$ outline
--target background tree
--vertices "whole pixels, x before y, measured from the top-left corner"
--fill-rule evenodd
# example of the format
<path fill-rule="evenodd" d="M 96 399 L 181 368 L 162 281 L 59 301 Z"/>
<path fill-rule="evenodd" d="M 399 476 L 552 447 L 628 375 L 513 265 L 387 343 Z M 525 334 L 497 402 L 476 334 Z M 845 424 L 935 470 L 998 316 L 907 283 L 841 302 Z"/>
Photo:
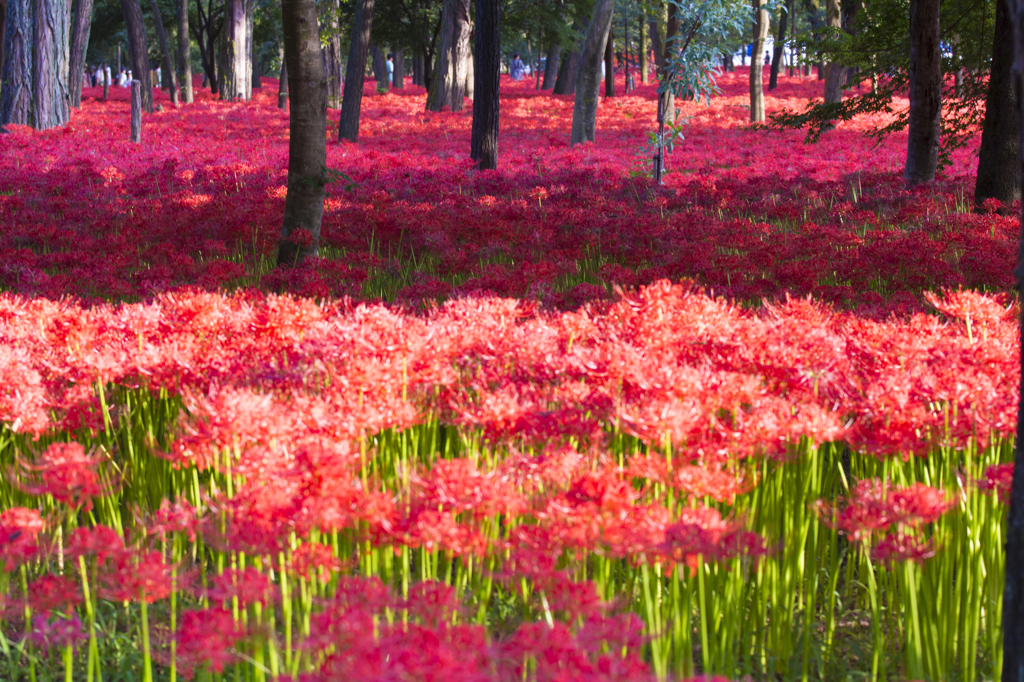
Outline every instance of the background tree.
<path fill-rule="evenodd" d="M 941 107 L 942 73 L 941 60 L 939 0 L 910 0 L 910 63 L 908 85 L 908 94 L 910 102 L 908 114 L 908 148 L 904 177 L 910 186 L 933 181 L 937 169 L 939 141 L 941 126 Z"/>
<path fill-rule="evenodd" d="M 609 35 L 614 7 L 614 0 L 598 0 L 595 4 L 586 38 L 581 49 L 575 87 L 576 95 L 574 102 L 573 117 L 570 139 L 570 145 L 594 141 L 596 133 L 596 117 L 601 76 L 601 65 Z"/>
<path fill-rule="evenodd" d="M 163 61 L 163 65 L 162 78 L 165 79 L 169 86 L 171 103 L 177 105 L 179 102 L 179 98 L 177 78 L 168 44 L 168 40 L 161 16 L 157 0 L 151 0 L 151 7 L 160 50 Z"/>
<path fill-rule="evenodd" d="M 1018 153 L 1019 142 L 1017 134 L 1019 110 L 1012 72 L 1013 52 L 1013 29 L 1008 2 L 998 1 L 996 11 L 990 73 L 975 189 L 975 205 L 980 208 L 986 199 L 995 199 L 1007 206 L 1021 197 L 1018 173 Z"/>
<path fill-rule="evenodd" d="M 339 127 L 339 141 L 343 139 L 355 142 L 358 137 L 362 93 L 373 18 L 374 0 L 357 0 L 356 9 L 350 35 L 350 42 L 345 77 Z M 286 62 L 289 58 L 286 49 Z"/>
<path fill-rule="evenodd" d="M 317 253 L 322 220 L 326 174 L 326 77 L 322 61 L 318 18 L 315 0 L 282 0 L 282 20 L 286 62 L 288 66 L 290 102 L 288 179 L 281 236 L 277 260 L 277 267 L 288 267 L 298 264 L 306 257 Z"/>
<path fill-rule="evenodd" d="M 147 113 L 153 113 L 152 88 L 149 69 L 148 45 L 139 0 L 120 0 L 127 30 L 129 49 L 133 79 L 140 81 L 141 85 L 142 109 Z"/>
<path fill-rule="evenodd" d="M 749 76 L 750 104 L 750 122 L 755 123 L 763 122 L 765 118 L 765 108 L 763 88 L 763 67 L 761 58 L 764 48 L 769 26 L 769 17 L 763 0 L 752 0 L 753 15 L 754 19 L 753 26 L 752 58 Z"/>
<path fill-rule="evenodd" d="M 92 21 L 92 0 L 77 0 L 74 7 L 72 25 L 70 50 L 69 85 L 71 101 L 71 106 L 77 108 L 81 106 L 81 95 L 82 91 L 86 49 L 88 45 Z"/>
<path fill-rule="evenodd" d="M 475 82 L 473 104 L 473 115 L 471 141 L 471 158 L 481 170 L 497 168 L 499 124 L 499 84 L 501 61 L 500 0 L 476 0 L 475 5 L 476 22 L 474 46 L 475 69 L 474 74 Z"/>
<path fill-rule="evenodd" d="M 39 131 L 63 125 L 70 120 L 70 103 L 71 99 L 69 83 L 70 49 L 70 9 L 67 0 L 36 0 L 35 7 L 32 71 L 32 98 L 34 127 Z"/>
<path fill-rule="evenodd" d="M 191 61 L 191 49 L 189 37 L 189 27 L 188 0 L 176 0 L 177 28 L 177 39 L 178 43 L 177 52 L 179 67 L 182 75 L 181 86 L 181 98 L 184 103 L 189 104 L 193 103 L 193 91 Z"/>
<path fill-rule="evenodd" d="M 322 13 L 320 26 L 323 57 L 326 70 L 328 89 L 327 95 L 329 108 L 340 108 L 342 93 L 341 54 L 341 39 L 339 25 L 339 5 L 338 0 L 328 0 L 320 4 Z"/>
<path fill-rule="evenodd" d="M 430 111 L 440 111 L 447 106 L 450 111 L 461 111 L 463 107 L 466 77 L 470 55 L 469 44 L 470 29 L 469 0 L 444 0 L 441 25 L 441 33 L 437 63 L 426 102 L 426 109 Z"/>
<path fill-rule="evenodd" d="M 223 76 L 220 82 L 220 95 L 222 99 L 249 101 L 252 93 L 251 28 L 252 20 L 251 13 L 253 0 L 225 0 L 225 54 Z"/>
<path fill-rule="evenodd" d="M 196 0 L 197 20 L 194 24 L 193 31 L 199 48 L 205 79 L 213 94 L 219 94 L 219 78 L 217 66 L 217 61 L 216 41 L 224 27 L 224 6 L 215 4 L 214 0 L 207 0 L 207 7 L 203 7 L 203 0 Z M 131 0 L 120 0 L 123 2 Z"/>
<path fill-rule="evenodd" d="M 794 4 L 793 0 L 787 0 L 786 5 L 780 13 L 778 20 L 778 28 L 775 40 L 773 46 L 773 53 L 770 72 L 768 91 L 774 90 L 777 86 L 778 73 L 784 57 L 784 53 L 787 36 L 786 34 L 790 16 L 792 13 Z"/>
<path fill-rule="evenodd" d="M 5 18 L 5 36 L 2 81 L 0 88 L 0 125 L 13 124 L 32 125 L 31 109 L 32 95 L 32 41 L 33 21 L 32 0 L 8 0 Z"/>

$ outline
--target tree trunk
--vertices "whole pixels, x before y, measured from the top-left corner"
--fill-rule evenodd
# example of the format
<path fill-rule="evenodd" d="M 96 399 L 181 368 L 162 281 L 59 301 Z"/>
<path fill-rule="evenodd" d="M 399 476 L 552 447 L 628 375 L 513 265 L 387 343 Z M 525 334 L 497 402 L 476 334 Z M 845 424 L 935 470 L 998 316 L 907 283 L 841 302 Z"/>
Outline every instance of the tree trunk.
<path fill-rule="evenodd" d="M 475 60 L 473 54 L 471 44 L 467 59 L 465 61 L 466 66 L 465 70 L 464 93 L 464 98 L 474 99 L 475 93 Z M 499 76 L 500 74 L 500 61 L 499 63 Z M 471 30 L 470 35 L 473 35 Z"/>
<path fill-rule="evenodd" d="M 186 104 L 193 104 L 192 72 L 190 58 L 189 24 L 188 9 L 188 0 L 177 0 L 177 15 L 178 27 L 177 31 L 179 68 L 182 75 L 180 87 L 182 101 Z"/>
<path fill-rule="evenodd" d="M 141 88 L 141 82 L 134 78 L 130 83 L 130 141 L 134 143 L 141 143 L 141 138 L 142 101 Z"/>
<path fill-rule="evenodd" d="M 664 36 L 659 35 L 661 39 L 661 71 L 659 71 L 659 80 L 667 77 L 668 63 L 671 58 L 671 51 L 674 37 L 679 33 L 680 23 L 677 5 L 673 3 L 668 3 L 665 19 L 665 31 Z M 660 96 L 662 111 L 662 123 L 674 123 L 676 112 L 674 100 L 674 95 L 670 89 L 666 89 Z M 663 134 L 664 130 L 660 128 L 659 133 Z"/>
<path fill-rule="evenodd" d="M 652 15 L 648 21 L 648 25 L 655 65 L 659 79 L 664 69 L 664 43 L 659 25 L 658 17 Z"/>
<path fill-rule="evenodd" d="M 251 0 L 226 0 L 225 9 L 225 59 L 223 73 L 220 79 L 220 95 L 222 100 L 238 100 L 247 101 L 251 99 L 251 76 L 252 70 L 250 52 L 249 16 L 251 9 Z"/>
<path fill-rule="evenodd" d="M 92 19 L 92 0 L 77 0 L 74 10 L 72 26 L 70 50 L 69 82 L 71 101 L 71 106 L 77 108 L 81 107 L 81 94 L 83 86 L 83 78 L 85 54 L 88 45 Z"/>
<path fill-rule="evenodd" d="M 215 28 L 212 15 L 216 12 L 213 0 L 208 0 L 208 9 L 204 9 L 202 0 L 196 0 L 197 14 L 196 40 L 199 46 L 203 69 L 203 87 L 209 87 L 214 95 L 219 93 L 219 85 L 217 72 L 216 39 L 223 27 L 223 23 Z"/>
<path fill-rule="evenodd" d="M 153 101 L 148 59 L 148 50 L 145 29 L 139 4 L 139 0 L 119 0 L 124 15 L 127 31 L 130 57 L 132 66 L 133 78 L 140 81 L 142 90 L 142 107 L 144 112 L 153 113 Z"/>
<path fill-rule="evenodd" d="M 577 49 L 573 49 L 566 58 L 562 60 L 553 88 L 553 94 L 560 95 L 571 95 L 575 93 L 576 77 L 578 70 L 580 58 L 580 53 Z"/>
<path fill-rule="evenodd" d="M 2 74 L 4 57 L 4 51 L 6 27 L 6 7 L 8 0 L 0 0 L 0 74 Z"/>
<path fill-rule="evenodd" d="M 412 61 L 412 80 L 413 84 L 422 87 L 423 83 L 422 73 L 423 71 L 423 57 L 418 54 L 414 54 Z"/>
<path fill-rule="evenodd" d="M 377 82 L 377 91 L 386 91 L 389 89 L 388 74 L 385 55 L 378 45 L 374 44 L 370 46 L 370 53 L 373 73 Z"/>
<path fill-rule="evenodd" d="M 573 117 L 570 140 L 570 145 L 594 141 L 596 133 L 596 119 L 600 81 L 601 63 L 609 37 L 614 6 L 614 0 L 597 0 L 580 56 L 576 80 L 576 96 L 574 102 Z"/>
<path fill-rule="evenodd" d="M 393 50 L 393 58 L 394 68 L 392 76 L 392 87 L 398 89 L 404 89 L 404 81 L 405 77 L 404 72 L 404 60 L 403 49 L 399 48 Z"/>
<path fill-rule="evenodd" d="M 648 67 L 647 21 L 646 12 L 642 3 L 638 3 L 641 11 L 638 21 L 640 82 L 645 85 L 649 82 Z"/>
<path fill-rule="evenodd" d="M 32 63 L 34 124 L 37 130 L 44 130 L 63 125 L 70 120 L 70 101 L 69 78 L 70 56 L 69 52 L 70 32 L 70 11 L 67 0 L 35 0 L 34 58 Z"/>
<path fill-rule="evenodd" d="M 172 104 L 177 105 L 179 101 L 178 86 L 176 73 L 172 61 L 165 29 L 163 25 L 157 0 L 151 0 L 151 6 L 158 39 L 158 43 L 163 57 L 163 65 L 164 77 L 170 85 L 170 97 Z"/>
<path fill-rule="evenodd" d="M 776 40 L 774 44 L 773 54 L 770 72 L 769 85 L 769 91 L 773 90 L 777 87 L 777 83 L 780 66 L 784 56 L 787 24 L 788 18 L 792 10 L 793 0 L 788 0 L 785 11 L 780 12 L 779 23 Z"/>
<path fill-rule="evenodd" d="M 1024 453 L 1024 400 L 1020 400 L 1018 406 L 1014 469 L 1008 514 L 1002 616 L 1003 640 L 1003 664 L 1001 682 L 1024 682 Z M 1009 6 L 1013 32 L 1013 43 L 1015 47 L 1013 77 L 1017 98 L 1017 138 L 1024 142 L 1024 0 L 1004 0 Z M 1022 215 L 1017 267 L 1015 271 L 1019 300 L 1024 300 L 1024 215 Z M 1020 349 L 1021 375 L 1019 385 L 1020 396 L 1024 396 L 1024 316 L 1020 316 Z M 1024 178 L 1024 144 L 1018 144 L 1018 178 Z"/>
<path fill-rule="evenodd" d="M 1018 106 L 1012 74 L 1013 54 L 1013 28 L 1007 2 L 997 2 L 992 58 L 975 191 L 975 206 L 980 209 L 985 199 L 994 198 L 1008 207 L 1013 201 L 1020 198 L 1020 179 L 1018 175 Z"/>
<path fill-rule="evenodd" d="M 338 0 L 331 0 L 326 4 L 325 31 L 327 40 L 321 40 L 324 44 L 323 55 L 327 80 L 327 97 L 328 107 L 334 109 L 340 108 L 342 95 L 342 85 L 340 43 L 340 36 L 338 20 L 339 8 Z"/>
<path fill-rule="evenodd" d="M 615 65 L 614 55 L 613 34 L 610 25 L 609 32 L 606 40 L 604 54 L 603 58 L 605 67 L 605 97 L 615 97 L 614 69 Z"/>
<path fill-rule="evenodd" d="M 752 0 L 754 14 L 752 55 L 749 77 L 750 101 L 750 122 L 755 123 L 765 121 L 765 108 L 763 86 L 763 66 L 760 55 L 763 51 L 768 30 L 769 19 L 762 0 Z"/>
<path fill-rule="evenodd" d="M 374 0 L 359 0 L 357 6 L 351 32 L 350 47 L 347 60 L 342 103 L 339 126 L 339 141 L 343 139 L 355 142 L 358 137 L 361 103 L 374 4 Z"/>
<path fill-rule="evenodd" d="M 435 72 L 426 103 L 426 109 L 430 111 L 441 111 L 446 106 L 453 112 L 462 110 L 463 106 L 465 77 L 469 52 L 469 0 L 444 0 L 442 15 L 441 42 Z"/>
<path fill-rule="evenodd" d="M 288 109 L 288 103 L 289 95 L 288 88 L 287 59 L 282 55 L 281 62 L 281 67 L 279 79 L 278 108 L 284 110 Z"/>
<path fill-rule="evenodd" d="M 290 110 L 288 180 L 277 266 L 286 267 L 298 264 L 306 257 L 317 253 L 323 212 L 326 176 L 326 77 L 322 62 L 316 0 L 282 0 L 282 20 L 290 92 L 292 101 Z"/>
<path fill-rule="evenodd" d="M 33 8 L 31 0 L 8 0 L 6 10 L 5 33 L 5 54 L 0 91 L 0 125 L 13 124 L 32 125 L 32 46 Z"/>
<path fill-rule="evenodd" d="M 474 45 L 474 83 L 473 114 L 471 140 L 471 158 L 481 170 L 495 169 L 497 164 L 499 125 L 499 91 L 501 60 L 500 21 L 500 0 L 475 0 L 476 23 Z"/>
<path fill-rule="evenodd" d="M 842 89 L 845 73 L 845 69 L 839 64 L 828 63 L 824 67 L 824 103 L 836 103 L 842 100 Z M 828 28 L 836 30 L 842 29 L 840 0 L 826 0 L 826 20 Z"/>
<path fill-rule="evenodd" d="M 546 54 L 546 60 L 541 88 L 542 90 L 553 89 L 557 76 L 561 50 L 560 44 L 556 42 L 552 42 L 549 47 Z"/>
<path fill-rule="evenodd" d="M 940 0 L 910 0 L 910 29 L 909 106 L 908 121 L 909 127 L 908 150 L 905 168 L 905 179 L 910 186 L 934 181 L 937 165 L 941 118 L 941 92 L 942 80 L 939 14 Z"/>

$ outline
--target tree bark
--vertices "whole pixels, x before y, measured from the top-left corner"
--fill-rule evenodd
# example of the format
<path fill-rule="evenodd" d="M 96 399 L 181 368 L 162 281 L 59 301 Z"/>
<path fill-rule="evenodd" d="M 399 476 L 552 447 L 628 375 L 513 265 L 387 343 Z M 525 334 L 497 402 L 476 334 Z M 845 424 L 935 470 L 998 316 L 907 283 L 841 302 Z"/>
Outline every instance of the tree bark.
<path fill-rule="evenodd" d="M 593 12 L 586 38 L 580 54 L 579 65 L 576 78 L 576 96 L 574 101 L 573 118 L 570 139 L 570 145 L 594 141 L 596 133 L 596 119 L 600 81 L 601 63 L 609 37 L 614 6 L 614 0 L 597 0 Z"/>
<path fill-rule="evenodd" d="M 317 12 L 315 0 L 282 0 L 282 20 L 290 92 L 291 96 L 288 178 L 281 237 L 277 261 L 278 268 L 292 266 L 317 253 L 323 212 L 326 176 L 326 80 L 321 53 Z"/>
<path fill-rule="evenodd" d="M 88 45 L 92 19 L 92 0 L 77 0 L 75 5 L 72 26 L 70 50 L 69 83 L 71 102 L 71 106 L 77 108 L 81 107 L 81 96 L 83 85 L 83 78 L 85 54 Z"/>
<path fill-rule="evenodd" d="M 836 103 L 842 100 L 842 88 L 845 77 L 845 69 L 837 63 L 829 63 L 824 65 L 824 103 Z M 826 18 L 827 26 L 831 29 L 839 30 L 842 26 L 840 0 L 826 0 Z"/>
<path fill-rule="evenodd" d="M 0 0 L 0 74 L 2 74 L 4 57 L 4 51 L 6 27 L 6 7 L 8 0 Z"/>
<path fill-rule="evenodd" d="M 554 87 L 558 72 L 559 63 L 561 52 L 561 46 L 556 42 L 552 42 L 549 47 L 546 54 L 546 60 L 541 88 L 543 90 L 551 89 Z"/>
<path fill-rule="evenodd" d="M 34 58 L 32 63 L 34 124 L 37 130 L 44 130 L 63 125 L 70 120 L 70 100 L 69 77 L 70 57 L 69 51 L 70 35 L 70 11 L 67 0 L 35 0 Z"/>
<path fill-rule="evenodd" d="M 671 58 L 671 51 L 674 37 L 679 33 L 680 22 L 676 3 L 668 3 L 665 19 L 665 32 L 660 44 L 662 50 L 661 55 L 661 63 L 659 67 L 659 80 L 667 76 L 667 65 Z M 674 95 L 669 88 L 660 95 L 662 110 L 662 118 L 664 123 L 675 122 L 675 113 Z M 660 129 L 658 133 L 664 133 L 664 129 Z"/>
<path fill-rule="evenodd" d="M 125 19 L 129 45 L 129 50 L 133 74 L 133 78 L 140 81 L 142 90 L 142 108 L 145 113 L 153 113 L 153 104 L 152 89 L 149 70 L 147 42 L 143 20 L 138 0 L 119 0 Z"/>
<path fill-rule="evenodd" d="M 358 135 L 362 95 L 374 4 L 374 0 L 359 0 L 357 6 L 351 32 L 350 46 L 346 66 L 343 97 L 339 125 L 339 141 L 343 139 L 353 142 L 357 141 Z"/>
<path fill-rule="evenodd" d="M 787 25 L 789 16 L 792 11 L 793 0 L 788 0 L 785 11 L 780 12 L 779 23 L 776 40 L 774 44 L 773 54 L 770 72 L 769 85 L 769 91 L 774 90 L 777 86 L 778 75 L 781 64 L 784 55 Z"/>
<path fill-rule="evenodd" d="M 327 8 L 325 25 L 326 39 L 324 43 L 323 52 L 328 88 L 327 99 L 329 108 L 335 109 L 340 108 L 342 96 L 341 55 L 339 24 L 338 22 L 339 6 L 338 0 L 331 0 L 325 4 Z"/>
<path fill-rule="evenodd" d="M 763 86 L 763 67 L 761 58 L 764 48 L 769 26 L 769 19 L 762 0 L 751 0 L 754 13 L 752 57 L 749 75 L 750 103 L 750 122 L 755 123 L 765 121 L 765 108 Z"/>
<path fill-rule="evenodd" d="M 471 158 L 480 170 L 491 170 L 497 167 L 499 124 L 499 94 L 501 59 L 500 20 L 500 0 L 475 0 L 476 23 L 474 45 L 474 80 L 473 115 L 471 139 Z"/>
<path fill-rule="evenodd" d="M 282 55 L 281 63 L 281 67 L 279 79 L 278 108 L 284 110 L 288 108 L 289 91 L 288 90 L 287 59 Z"/>
<path fill-rule="evenodd" d="M 472 49 L 472 38 L 470 38 L 470 48 L 468 52 L 468 56 L 465 63 L 464 98 L 473 99 L 475 94 L 475 61 Z M 472 27 L 469 35 L 472 36 Z"/>
<path fill-rule="evenodd" d="M 992 58 L 975 191 L 975 206 L 980 209 L 985 199 L 994 198 L 1007 206 L 1021 197 L 1018 173 L 1018 104 L 1014 86 L 1012 70 L 1013 60 L 1013 28 L 1007 2 L 997 2 Z"/>
<path fill-rule="evenodd" d="M 196 40 L 199 46 L 203 68 L 203 87 L 210 86 L 211 94 L 217 95 L 219 91 L 219 81 L 217 72 L 216 39 L 223 27 L 223 22 L 219 25 L 215 25 L 214 16 L 219 10 L 215 8 L 213 0 L 208 0 L 208 9 L 204 9 L 202 0 L 196 0 L 197 14 Z"/>
<path fill-rule="evenodd" d="M 157 0 L 151 0 L 151 6 L 158 39 L 158 43 L 163 57 L 163 64 L 164 78 L 166 78 L 170 86 L 170 97 L 172 104 L 177 105 L 179 101 L 178 85 L 177 78 L 168 44 L 167 36 L 161 17 Z"/>
<path fill-rule="evenodd" d="M 1002 611 L 1003 645 L 1003 664 L 1001 682 L 1024 682 L 1024 453 L 1024 399 L 1018 405 L 1014 468 L 1008 514 L 1004 587 Z M 1017 140 L 1024 140 L 1024 0 L 1004 0 L 1009 7 L 1013 33 L 1014 57 L 1013 78 L 1017 96 Z M 1018 294 L 1024 301 L 1024 215 L 1022 215 L 1017 267 L 1015 271 Z M 1021 374 L 1019 386 L 1020 396 L 1024 396 L 1024 316 L 1020 316 L 1020 348 Z M 1018 144 L 1018 178 L 1024 178 L 1024 144 Z"/>
<path fill-rule="evenodd" d="M 422 78 L 423 64 L 423 58 L 421 55 L 414 53 L 412 60 L 412 80 L 413 84 L 422 87 L 423 82 Z"/>
<path fill-rule="evenodd" d="M 31 60 L 32 48 L 33 6 L 31 0 L 8 0 L 5 25 L 5 54 L 0 91 L 0 125 L 13 124 L 32 125 L 32 64 Z"/>
<path fill-rule="evenodd" d="M 399 48 L 393 50 L 393 56 L 394 70 L 392 76 L 392 87 L 396 89 L 404 89 L 404 81 L 405 77 L 404 72 L 404 60 L 403 49 Z"/>
<path fill-rule="evenodd" d="M 189 23 L 188 10 L 188 0 L 177 0 L 177 16 L 178 26 L 177 31 L 179 68 L 182 75 L 182 80 L 180 86 L 182 101 L 187 104 L 193 103 L 192 73 L 190 59 Z"/>
<path fill-rule="evenodd" d="M 614 69 L 615 63 L 614 56 L 613 33 L 609 25 L 609 32 L 606 40 L 603 59 L 605 67 L 605 97 L 615 97 Z"/>
<path fill-rule="evenodd" d="M 646 11 L 642 3 L 638 3 L 641 12 L 638 21 L 639 47 L 639 55 L 640 83 L 645 84 L 649 83 L 648 63 L 647 20 Z"/>
<path fill-rule="evenodd" d="M 426 104 L 427 111 L 441 111 L 446 105 L 451 112 L 461 111 L 464 105 L 464 88 L 469 50 L 469 0 L 444 0 L 442 15 L 441 40 L 437 63 Z"/>
<path fill-rule="evenodd" d="M 940 0 L 910 0 L 910 44 L 908 136 L 908 150 L 905 168 L 905 180 L 912 186 L 933 181 L 936 174 L 941 120 L 941 91 L 942 81 L 939 12 Z"/>
<path fill-rule="evenodd" d="M 141 82 L 134 78 L 130 83 L 130 141 L 134 143 L 141 143 L 141 138 L 142 101 L 141 86 Z"/>
<path fill-rule="evenodd" d="M 378 91 L 382 90 L 387 91 L 389 88 L 388 75 L 385 55 L 378 45 L 374 44 L 370 46 L 370 52 L 372 68 L 377 84 Z"/>
<path fill-rule="evenodd" d="M 226 0 L 225 9 L 225 59 L 223 73 L 219 83 L 221 99 L 247 101 L 251 99 L 251 76 L 252 72 L 250 50 L 249 16 L 251 8 L 251 0 Z"/>

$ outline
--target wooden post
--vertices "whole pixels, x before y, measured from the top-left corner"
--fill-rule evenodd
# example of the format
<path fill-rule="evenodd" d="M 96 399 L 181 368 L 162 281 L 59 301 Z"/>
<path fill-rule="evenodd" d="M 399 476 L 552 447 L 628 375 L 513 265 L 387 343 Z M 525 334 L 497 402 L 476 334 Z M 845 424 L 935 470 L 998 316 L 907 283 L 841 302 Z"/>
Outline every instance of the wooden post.
<path fill-rule="evenodd" d="M 110 79 L 108 68 L 106 65 L 102 65 L 103 75 L 103 100 L 107 101 L 109 97 Z"/>
<path fill-rule="evenodd" d="M 130 132 L 130 141 L 137 143 L 141 143 L 141 124 L 142 102 L 141 81 L 134 79 L 131 82 L 131 109 Z"/>
<path fill-rule="evenodd" d="M 122 69 L 121 47 L 119 43 L 117 46 L 117 72 L 119 75 Z"/>

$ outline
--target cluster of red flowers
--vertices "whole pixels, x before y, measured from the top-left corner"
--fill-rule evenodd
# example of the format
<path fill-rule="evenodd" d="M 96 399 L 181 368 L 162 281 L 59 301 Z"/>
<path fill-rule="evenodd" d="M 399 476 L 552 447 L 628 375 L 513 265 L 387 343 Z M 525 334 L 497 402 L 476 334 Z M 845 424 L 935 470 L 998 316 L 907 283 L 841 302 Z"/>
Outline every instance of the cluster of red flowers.
<path fill-rule="evenodd" d="M 285 197 L 288 116 L 274 107 L 271 79 L 249 104 L 219 102 L 200 91 L 197 104 L 147 115 L 142 146 L 127 142 L 127 105 L 121 92 L 106 103 L 87 88 L 83 108 L 64 129 L 38 134 L 20 127 L 0 140 L 0 264 L 0 287 L 35 296 L 97 298 L 146 297 L 188 284 L 208 289 L 249 284 L 311 296 L 381 297 L 416 303 L 477 291 L 536 299 L 552 307 L 570 307 L 608 295 L 612 287 L 691 278 L 734 300 L 757 301 L 789 293 L 877 311 L 921 310 L 921 291 L 940 288 L 1004 289 L 1012 284 L 1016 229 L 1013 219 L 967 212 L 974 168 L 970 149 L 957 153 L 946 176 L 929 189 L 907 191 L 902 183 L 903 134 L 872 150 L 860 134 L 874 119 L 839 128 L 816 146 L 803 145 L 800 133 L 770 133 L 746 129 L 745 72 L 722 76 L 723 95 L 709 105 L 681 102 L 688 137 L 673 155 L 666 186 L 652 187 L 642 148 L 655 124 L 654 85 L 601 103 L 596 144 L 568 147 L 572 99 L 535 92 L 530 83 L 503 82 L 501 169 L 480 173 L 469 168 L 469 113 L 428 113 L 420 87 L 377 97 L 368 83 L 359 144 L 329 144 L 328 165 L 353 179 L 329 185 L 322 234 L 323 255 L 297 271 L 264 273 L 274 257 Z M 814 80 L 785 79 L 768 97 L 768 108 L 797 107 L 821 88 Z"/>

